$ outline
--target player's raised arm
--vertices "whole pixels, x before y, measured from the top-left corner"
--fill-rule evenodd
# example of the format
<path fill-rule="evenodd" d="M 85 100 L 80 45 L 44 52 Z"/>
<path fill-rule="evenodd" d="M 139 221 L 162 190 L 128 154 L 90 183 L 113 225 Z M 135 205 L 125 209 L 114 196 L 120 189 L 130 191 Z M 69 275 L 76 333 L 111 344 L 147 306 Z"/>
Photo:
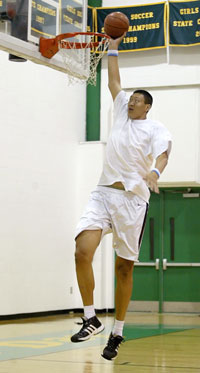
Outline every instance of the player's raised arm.
<path fill-rule="evenodd" d="M 108 52 L 108 86 L 110 90 L 113 99 L 113 101 L 121 89 L 121 85 L 119 69 L 118 62 L 118 49 L 119 45 L 123 39 L 123 38 L 125 34 L 119 38 L 110 40 Z"/>

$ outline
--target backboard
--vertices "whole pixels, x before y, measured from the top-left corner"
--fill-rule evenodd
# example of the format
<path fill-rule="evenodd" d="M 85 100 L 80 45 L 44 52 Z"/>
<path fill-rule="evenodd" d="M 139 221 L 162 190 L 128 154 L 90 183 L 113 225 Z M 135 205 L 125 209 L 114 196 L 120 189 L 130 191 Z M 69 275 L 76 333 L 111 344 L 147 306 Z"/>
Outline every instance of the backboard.
<path fill-rule="evenodd" d="M 66 72 L 66 69 L 61 57 L 57 54 L 50 60 L 42 56 L 39 52 L 39 41 L 40 37 L 51 38 L 61 33 L 76 32 L 83 32 L 87 31 L 87 0 L 0 0 L 0 50 L 6 51 L 10 54 L 41 64 L 46 65 L 51 68 L 61 71 Z"/>

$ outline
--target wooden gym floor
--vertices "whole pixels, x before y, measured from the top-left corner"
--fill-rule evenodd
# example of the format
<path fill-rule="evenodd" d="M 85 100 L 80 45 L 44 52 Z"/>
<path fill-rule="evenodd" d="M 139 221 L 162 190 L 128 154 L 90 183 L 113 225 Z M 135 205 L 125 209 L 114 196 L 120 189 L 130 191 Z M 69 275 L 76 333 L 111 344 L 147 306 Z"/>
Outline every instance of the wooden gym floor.
<path fill-rule="evenodd" d="M 79 315 L 66 315 L 4 322 L 0 321 L 0 373 L 101 373 L 127 373 L 131 372 L 144 373 L 149 372 L 155 373 L 159 372 L 166 373 L 192 373 L 200 372 L 200 315 L 188 314 L 166 314 L 136 313 L 128 312 L 126 319 L 126 326 L 124 332 L 126 342 L 120 347 L 118 358 L 113 362 L 107 361 L 100 356 L 109 335 L 113 322 L 113 316 L 99 315 L 99 317 L 105 325 L 105 331 L 86 342 L 74 344 L 70 342 L 70 335 L 81 328 L 74 322 L 79 320 Z"/>

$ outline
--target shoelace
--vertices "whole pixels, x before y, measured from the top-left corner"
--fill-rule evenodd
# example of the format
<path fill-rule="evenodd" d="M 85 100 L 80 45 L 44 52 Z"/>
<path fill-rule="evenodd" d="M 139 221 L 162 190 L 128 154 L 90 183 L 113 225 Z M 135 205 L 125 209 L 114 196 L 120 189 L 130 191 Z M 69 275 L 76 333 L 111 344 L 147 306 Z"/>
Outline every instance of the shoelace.
<path fill-rule="evenodd" d="M 114 338 L 116 337 L 112 336 L 111 338 L 109 338 L 107 345 L 107 347 L 110 347 L 112 349 L 118 348 L 121 343 L 125 341 L 123 340 L 120 341 Z"/>
<path fill-rule="evenodd" d="M 113 338 L 115 337 L 110 337 L 112 338 L 109 338 L 107 345 L 109 347 L 113 348 L 114 346 L 114 348 L 118 346 L 118 341 Z"/>
<path fill-rule="evenodd" d="M 83 325 L 79 332 L 78 331 L 78 335 L 82 335 L 82 333 L 86 331 L 85 329 L 87 328 L 88 324 L 88 319 L 86 319 L 83 317 L 81 317 L 82 321 L 83 322 L 76 322 L 77 325 Z"/>
<path fill-rule="evenodd" d="M 85 325 L 87 321 L 88 320 L 83 317 L 81 317 L 82 321 L 83 322 L 75 322 L 75 324 L 80 325 Z"/>

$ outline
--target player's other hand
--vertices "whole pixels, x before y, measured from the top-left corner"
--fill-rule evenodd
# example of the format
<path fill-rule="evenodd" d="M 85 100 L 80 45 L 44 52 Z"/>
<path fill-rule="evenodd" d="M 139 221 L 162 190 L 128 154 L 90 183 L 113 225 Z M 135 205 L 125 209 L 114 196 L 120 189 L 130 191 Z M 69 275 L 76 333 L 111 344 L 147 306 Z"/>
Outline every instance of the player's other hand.
<path fill-rule="evenodd" d="M 159 193 L 159 189 L 157 183 L 158 177 L 156 173 L 155 172 L 152 172 L 148 173 L 144 179 L 146 181 L 147 185 L 151 191 L 156 192 L 154 193 Z"/>

